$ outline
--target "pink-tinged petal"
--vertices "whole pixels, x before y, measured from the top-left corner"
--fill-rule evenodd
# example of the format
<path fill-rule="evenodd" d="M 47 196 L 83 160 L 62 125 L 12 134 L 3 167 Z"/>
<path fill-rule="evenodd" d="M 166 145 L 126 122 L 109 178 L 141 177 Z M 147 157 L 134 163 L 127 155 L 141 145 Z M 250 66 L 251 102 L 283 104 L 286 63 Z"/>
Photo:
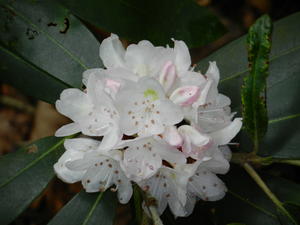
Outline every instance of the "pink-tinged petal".
<path fill-rule="evenodd" d="M 111 79 L 105 79 L 105 87 L 109 89 L 113 94 L 116 94 L 118 91 L 121 85 L 121 83 Z"/>
<path fill-rule="evenodd" d="M 206 150 L 208 150 L 211 144 L 211 140 L 209 136 L 200 133 L 199 131 L 192 127 L 187 125 L 184 125 L 180 127 L 179 126 L 178 131 L 183 139 L 182 152 L 187 156 L 189 156 L 195 159 L 205 160 L 205 154 Z"/>
<path fill-rule="evenodd" d="M 192 104 L 193 108 L 198 108 L 198 107 L 206 104 L 207 102 L 208 96 L 211 91 L 213 82 L 212 80 L 208 80 L 207 82 L 201 91 L 201 94 L 199 98 Z"/>
<path fill-rule="evenodd" d="M 65 125 L 61 127 L 55 132 L 55 136 L 58 137 L 68 136 L 76 133 L 81 131 L 81 129 L 77 123 L 71 123 L 66 125 Z"/>
<path fill-rule="evenodd" d="M 169 91 L 174 84 L 177 77 L 176 73 L 176 69 L 174 65 L 171 61 L 168 61 L 164 66 L 162 70 L 160 75 L 159 80 L 162 86 L 163 86 L 166 93 Z"/>
<path fill-rule="evenodd" d="M 235 118 L 229 125 L 217 131 L 210 133 L 210 135 L 213 139 L 216 144 L 219 145 L 225 145 L 229 143 L 237 134 L 240 130 L 242 126 L 242 118 Z"/>
<path fill-rule="evenodd" d="M 176 127 L 174 126 L 169 126 L 167 127 L 166 127 L 162 135 L 163 139 L 169 144 L 172 146 L 178 147 L 182 145 L 183 141 L 182 137 L 180 135 Z"/>
<path fill-rule="evenodd" d="M 111 36 L 107 38 L 101 43 L 100 48 L 100 57 L 102 60 L 106 68 L 124 67 L 124 62 L 125 50 L 122 44 L 117 35 L 113 34 L 111 34 Z"/>
<path fill-rule="evenodd" d="M 188 48 L 187 48 L 186 44 L 182 41 L 178 41 L 174 40 L 174 44 L 175 60 L 175 64 L 179 73 L 179 76 L 186 71 L 190 69 L 189 68 L 191 64 L 191 59 Z"/>
<path fill-rule="evenodd" d="M 193 104 L 193 103 L 197 101 L 200 95 L 200 89 L 198 86 L 194 86 L 190 85 L 192 86 L 185 86 L 178 88 L 171 94 L 170 99 L 171 100 L 176 104 L 183 106 L 189 106 Z"/>

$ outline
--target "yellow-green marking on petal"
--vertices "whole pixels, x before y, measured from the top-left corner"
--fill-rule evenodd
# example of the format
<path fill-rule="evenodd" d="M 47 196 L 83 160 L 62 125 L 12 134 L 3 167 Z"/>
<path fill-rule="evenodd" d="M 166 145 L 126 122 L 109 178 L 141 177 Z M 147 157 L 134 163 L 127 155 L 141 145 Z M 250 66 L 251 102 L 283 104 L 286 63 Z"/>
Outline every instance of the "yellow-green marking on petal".
<path fill-rule="evenodd" d="M 154 101 L 158 99 L 159 99 L 158 95 L 156 91 L 152 89 L 146 89 L 148 90 L 144 91 L 144 97 L 151 97 L 152 99 L 150 100 Z"/>

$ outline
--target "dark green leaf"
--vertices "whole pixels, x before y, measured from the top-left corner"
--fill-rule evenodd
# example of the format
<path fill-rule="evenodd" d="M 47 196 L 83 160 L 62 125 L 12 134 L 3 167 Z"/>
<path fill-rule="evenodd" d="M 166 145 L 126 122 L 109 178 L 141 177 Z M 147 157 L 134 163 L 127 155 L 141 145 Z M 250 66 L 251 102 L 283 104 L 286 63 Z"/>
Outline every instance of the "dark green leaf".
<path fill-rule="evenodd" d="M 278 196 L 281 201 L 285 203 L 292 204 L 296 205 L 300 207 L 300 185 L 286 179 L 278 177 L 265 177 L 264 179 L 266 183 L 276 196 Z"/>
<path fill-rule="evenodd" d="M 207 44 L 220 37 L 224 32 L 224 27 L 219 21 L 207 8 L 199 6 L 193 0 L 166 0 L 162 1 L 158 0 L 125 0 L 121 1 L 115 0 L 87 0 L 83 1 L 71 0 L 59 0 L 76 15 L 85 20 L 107 31 L 115 33 L 128 40 L 136 42 L 145 39 L 150 41 L 157 45 L 165 45 L 171 42 L 171 38 L 185 41 L 189 47 L 201 46 Z"/>
<path fill-rule="evenodd" d="M 298 147 L 300 144 L 300 130 L 296 128 L 300 126 L 300 105 L 297 98 L 300 94 L 300 90 L 298 86 L 300 82 L 300 31 L 299 27 L 300 13 L 296 13 L 275 23 L 272 36 L 272 47 L 270 57 L 269 77 L 267 83 L 267 100 L 269 123 L 268 131 L 262 143 L 259 154 L 266 156 L 272 155 L 277 158 L 300 158 L 300 152 Z M 221 74 L 220 92 L 226 94 L 231 98 L 233 110 L 240 112 L 241 108 L 240 98 L 240 89 L 243 81 L 243 77 L 248 73 L 247 65 L 246 36 L 234 41 L 222 48 L 203 60 L 198 64 L 198 68 L 207 68 L 208 61 L 217 61 Z M 248 143 L 241 140 L 241 149 L 247 149 Z"/>
<path fill-rule="evenodd" d="M 14 219 L 41 193 L 54 176 L 53 166 L 63 152 L 63 143 L 64 139 L 53 137 L 47 137 L 33 143 L 21 149 L 15 153 L 11 153 L 1 157 L 0 162 L 0 224 L 3 225 L 10 223 Z"/>
<path fill-rule="evenodd" d="M 80 21 L 73 16 L 69 14 L 67 10 L 52 1 L 28 0 L 22 1 L 9 1 L 9 3 L 1 5 L 0 12 L 0 27 L 1 31 L 0 42 L 0 60 L 1 80 L 10 83 L 28 94 L 51 103 L 58 98 L 60 91 L 67 87 L 81 87 L 82 72 L 89 68 L 102 66 L 98 54 L 98 50 L 99 44 L 90 32 L 84 27 Z"/>
<path fill-rule="evenodd" d="M 105 193 L 87 193 L 83 190 L 74 197 L 56 216 L 52 219 L 48 225 L 70 225 L 68 224 L 77 225 L 99 225 L 97 224 L 106 225 L 112 225 L 114 221 L 115 214 L 117 202 L 115 194 L 107 190 Z"/>
<path fill-rule="evenodd" d="M 268 117 L 265 99 L 266 85 L 266 80 L 268 75 L 269 59 L 269 55 L 271 47 L 270 37 L 271 33 L 271 20 L 269 16 L 265 15 L 256 21 L 254 25 L 253 24 L 249 30 L 247 39 L 249 68 L 250 70 L 249 74 L 244 79 L 244 83 L 242 87 L 241 94 L 243 113 L 243 126 L 254 142 L 254 150 L 258 152 L 258 144 L 265 134 L 268 126 Z"/>
<path fill-rule="evenodd" d="M 276 225 L 280 225 L 279 220 L 278 222 L 276 207 L 271 201 L 250 177 L 240 168 L 234 165 L 224 179 L 228 189 L 229 190 L 225 198 L 215 203 L 215 213 L 217 217 L 217 225 L 224 225 L 230 223 L 243 223 L 247 225 L 256 225 L 261 224 Z"/>

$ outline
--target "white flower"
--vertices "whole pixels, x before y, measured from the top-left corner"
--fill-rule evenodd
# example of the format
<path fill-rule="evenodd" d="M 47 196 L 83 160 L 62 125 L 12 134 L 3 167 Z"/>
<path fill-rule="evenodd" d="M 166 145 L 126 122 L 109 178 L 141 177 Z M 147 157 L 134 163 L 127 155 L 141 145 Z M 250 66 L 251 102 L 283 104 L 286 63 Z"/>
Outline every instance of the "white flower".
<path fill-rule="evenodd" d="M 167 167 L 163 166 L 159 170 L 155 175 L 150 178 L 139 183 L 139 186 L 153 197 L 156 199 L 157 208 L 159 214 L 162 214 L 166 207 L 169 206 L 174 215 L 179 216 L 185 216 L 185 206 L 187 197 L 186 196 L 187 186 L 187 182 L 188 178 L 184 172 Z"/>
<path fill-rule="evenodd" d="M 206 161 L 200 162 L 195 163 L 188 168 L 190 174 L 194 174 L 189 177 L 187 185 L 187 203 L 185 206 L 186 212 L 186 216 L 190 215 L 194 208 L 195 204 L 198 199 L 201 199 L 205 201 L 216 201 L 221 199 L 226 195 L 227 189 L 223 181 L 216 176 L 216 174 L 225 174 L 229 169 L 229 162 L 225 159 L 224 154 L 217 148 L 215 148 L 210 151 L 211 153 L 211 159 Z"/>
<path fill-rule="evenodd" d="M 67 136 L 81 131 L 83 134 L 91 136 L 104 136 L 100 146 L 100 148 L 108 150 L 118 143 L 121 138 L 121 135 L 118 123 L 119 123 L 119 114 L 111 98 L 104 90 L 104 85 L 102 81 L 93 76 L 91 76 L 87 85 L 87 93 L 81 91 L 77 89 L 67 89 L 62 92 L 59 100 L 56 101 L 56 109 L 62 114 L 68 117 L 75 122 L 64 126 L 57 130 L 55 136 Z"/>
<path fill-rule="evenodd" d="M 164 92 L 161 86 L 156 80 L 149 78 L 143 78 L 138 81 L 135 86 L 123 89 L 119 91 L 116 97 L 116 105 L 120 113 L 120 124 L 122 132 L 127 135 L 132 135 L 137 133 L 140 136 L 146 136 L 160 134 L 163 132 L 166 126 L 177 124 L 184 118 L 180 108 L 165 97 Z"/>
<path fill-rule="evenodd" d="M 183 164 L 186 162 L 185 156 L 178 150 L 174 147 L 167 144 L 165 141 L 158 137 L 152 136 L 154 137 L 147 137 L 139 138 L 123 141 L 119 147 L 128 147 L 124 152 L 124 158 L 121 165 L 125 172 L 128 177 L 134 181 L 137 182 L 148 178 L 155 174 L 163 165 L 162 160 L 164 160 L 170 164 L 170 165 Z"/>
<path fill-rule="evenodd" d="M 132 44 L 128 46 L 126 50 L 124 48 L 117 35 L 113 34 L 111 36 L 103 41 L 100 47 L 100 57 L 104 64 L 107 69 L 119 68 L 123 68 L 127 70 L 132 71 L 138 78 L 145 76 L 158 77 L 163 68 L 166 63 L 172 63 L 175 67 L 176 73 L 180 76 L 189 70 L 191 64 L 191 60 L 189 52 L 187 47 L 183 41 L 178 41 L 174 40 L 174 48 L 155 47 L 148 41 L 141 41 L 137 44 Z"/>
<path fill-rule="evenodd" d="M 132 193 L 132 188 L 130 180 L 126 177 L 119 164 L 123 154 L 119 151 L 115 150 L 108 152 L 97 151 L 97 147 L 101 143 L 92 139 L 82 138 L 78 138 L 76 139 L 69 139 L 65 141 L 65 146 L 67 150 L 55 165 L 55 171 L 60 178 L 69 183 L 73 183 L 81 180 L 83 185 L 87 192 L 93 192 L 104 191 L 110 187 L 114 190 L 118 190 L 118 195 L 120 203 L 126 203 L 130 200 Z"/>
<path fill-rule="evenodd" d="M 174 216 L 186 216 L 192 213 L 195 203 L 200 199 L 207 201 L 213 201 L 221 199 L 226 193 L 226 187 L 216 174 L 224 174 L 229 170 L 230 150 L 226 145 L 234 138 L 241 128 L 242 124 L 241 118 L 235 118 L 230 108 L 231 100 L 227 97 L 219 93 L 217 88 L 220 78 L 219 70 L 215 62 L 211 62 L 205 75 L 195 71 L 191 66 L 191 58 L 187 47 L 183 41 L 174 40 L 174 47 L 155 47 L 148 41 L 141 41 L 137 44 L 131 44 L 125 50 L 117 35 L 113 34 L 101 43 L 100 53 L 105 69 L 95 68 L 87 70 L 83 73 L 83 84 L 87 88 L 83 91 L 73 88 L 64 90 L 56 104 L 57 111 L 70 118 L 73 122 L 62 127 L 56 132 L 56 136 L 66 136 L 80 132 L 86 136 L 103 139 L 78 138 L 66 140 L 64 144 L 66 151 L 54 166 L 55 171 L 60 179 L 69 183 L 81 181 L 83 186 L 87 192 L 94 192 L 108 190 L 117 191 L 120 203 L 126 203 L 130 200 L 132 193 L 131 181 L 136 183 L 149 195 L 155 198 L 159 214 L 163 213 L 168 204 Z"/>

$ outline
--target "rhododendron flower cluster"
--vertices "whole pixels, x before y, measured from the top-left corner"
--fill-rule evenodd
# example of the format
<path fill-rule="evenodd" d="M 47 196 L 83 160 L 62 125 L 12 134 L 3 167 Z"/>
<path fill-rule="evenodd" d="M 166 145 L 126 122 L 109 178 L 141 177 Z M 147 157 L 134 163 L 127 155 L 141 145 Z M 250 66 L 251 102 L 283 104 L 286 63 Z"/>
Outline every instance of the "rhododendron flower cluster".
<path fill-rule="evenodd" d="M 227 145 L 239 131 L 242 125 L 241 118 L 233 118 L 234 114 L 230 110 L 230 99 L 218 92 L 219 71 L 215 62 L 210 62 L 209 68 L 205 74 L 194 71 L 188 49 L 184 42 L 174 40 L 174 48 L 166 47 L 155 47 L 148 41 L 142 41 L 137 44 L 131 44 L 125 49 L 116 35 L 112 34 L 109 38 L 105 39 L 100 45 L 100 57 L 106 69 L 99 68 L 89 69 L 83 73 L 84 90 L 72 88 L 64 90 L 61 94 L 60 99 L 56 101 L 56 108 L 62 114 L 70 118 L 73 122 L 62 127 L 56 132 L 56 136 L 66 136 L 80 132 L 82 136 L 78 138 L 68 139 L 64 142 L 66 151 L 54 166 L 57 176 L 65 182 L 72 183 L 80 181 L 87 192 L 96 192 L 110 189 L 117 192 L 120 203 L 127 203 L 132 195 L 132 184 L 135 183 L 150 196 L 156 199 L 156 205 L 160 215 L 168 205 L 175 216 L 186 216 L 191 213 L 197 200 L 213 201 L 221 199 L 225 195 L 226 186 L 215 174 L 224 174 L 228 171 L 231 154 Z"/>

